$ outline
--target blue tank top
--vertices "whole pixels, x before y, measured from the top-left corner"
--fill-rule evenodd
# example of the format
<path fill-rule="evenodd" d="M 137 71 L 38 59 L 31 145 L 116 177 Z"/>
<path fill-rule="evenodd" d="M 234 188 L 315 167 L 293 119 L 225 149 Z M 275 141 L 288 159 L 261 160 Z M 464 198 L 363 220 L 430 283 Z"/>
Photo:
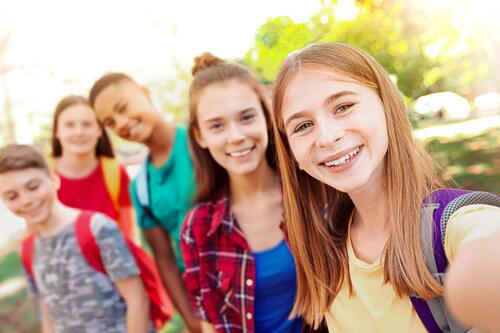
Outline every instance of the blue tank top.
<path fill-rule="evenodd" d="M 287 245 L 284 240 L 274 247 L 263 251 L 253 253 L 256 267 L 256 282 L 254 312 L 255 333 L 300 333 L 302 328 L 302 321 L 300 318 L 288 319 L 290 313 L 294 303 L 296 292 L 296 277 L 295 266 L 293 258 Z"/>

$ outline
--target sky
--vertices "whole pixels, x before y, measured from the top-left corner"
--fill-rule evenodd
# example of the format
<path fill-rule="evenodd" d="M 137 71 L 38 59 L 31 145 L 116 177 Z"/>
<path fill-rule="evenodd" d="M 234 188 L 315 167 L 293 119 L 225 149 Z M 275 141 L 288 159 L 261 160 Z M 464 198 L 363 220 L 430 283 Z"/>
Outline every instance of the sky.
<path fill-rule="evenodd" d="M 90 0 L 82 1 L 64 0 L 1 0 L 0 5 L 0 35 L 10 31 L 10 39 L 4 61 L 10 69 L 4 81 L 0 80 L 0 102 L 4 101 L 6 85 L 17 125 L 18 142 L 29 143 L 42 124 L 47 124 L 47 118 L 61 97 L 69 93 L 85 94 L 95 79 L 109 71 L 122 71 L 130 74 L 141 83 L 157 82 L 174 75 L 171 65 L 174 57 L 184 69 L 189 69 L 195 56 L 207 50 L 223 58 L 241 58 L 252 45 L 256 30 L 268 18 L 283 15 L 289 16 L 296 22 L 306 21 L 320 6 L 320 0 L 254 0 L 250 1 L 234 0 L 214 0 L 210 1 L 188 0 L 176 1 L 154 0 Z"/>

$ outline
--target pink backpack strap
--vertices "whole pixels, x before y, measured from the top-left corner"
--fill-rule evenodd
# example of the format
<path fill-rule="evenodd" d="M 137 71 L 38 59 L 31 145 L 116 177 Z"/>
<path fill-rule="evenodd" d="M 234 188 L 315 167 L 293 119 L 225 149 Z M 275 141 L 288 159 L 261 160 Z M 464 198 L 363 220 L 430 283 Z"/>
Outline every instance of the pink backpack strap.
<path fill-rule="evenodd" d="M 34 282 L 33 262 L 34 248 L 35 235 L 33 234 L 32 234 L 26 238 L 22 243 L 21 252 L 21 261 L 25 270 L 29 275 Z"/>
<path fill-rule="evenodd" d="M 91 219 L 95 212 L 87 211 L 81 211 L 75 223 L 75 232 L 77 241 L 81 251 L 90 266 L 97 271 L 98 271 L 106 275 L 106 271 L 103 264 L 99 248 L 92 233 L 91 226 Z"/>

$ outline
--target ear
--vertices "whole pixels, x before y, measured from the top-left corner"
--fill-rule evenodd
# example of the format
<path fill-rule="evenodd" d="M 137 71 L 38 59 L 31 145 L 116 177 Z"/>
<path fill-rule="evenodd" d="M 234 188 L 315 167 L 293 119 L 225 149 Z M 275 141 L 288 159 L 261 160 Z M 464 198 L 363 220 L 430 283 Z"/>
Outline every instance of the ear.
<path fill-rule="evenodd" d="M 193 130 L 193 134 L 198 145 L 204 149 L 208 149 L 206 148 L 208 147 L 200 132 L 198 127 L 194 127 Z"/>
<path fill-rule="evenodd" d="M 152 96 L 150 90 L 145 86 L 140 86 L 141 91 L 142 91 L 150 102 L 152 102 Z"/>

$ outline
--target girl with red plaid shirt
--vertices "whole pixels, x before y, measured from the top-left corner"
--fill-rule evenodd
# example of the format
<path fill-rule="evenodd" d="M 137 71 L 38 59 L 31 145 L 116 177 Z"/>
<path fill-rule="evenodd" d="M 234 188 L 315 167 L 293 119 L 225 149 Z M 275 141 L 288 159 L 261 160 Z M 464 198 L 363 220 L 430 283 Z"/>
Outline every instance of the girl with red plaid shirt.
<path fill-rule="evenodd" d="M 294 262 L 280 227 L 283 214 L 280 180 L 276 172 L 274 144 L 272 140 L 268 96 L 262 86 L 248 70 L 237 64 L 226 62 L 206 52 L 195 59 L 195 65 L 192 71 L 194 78 L 189 92 L 190 109 L 189 139 L 193 151 L 198 188 L 196 196 L 197 205 L 187 213 L 181 233 L 181 247 L 186 266 L 184 277 L 190 297 L 197 314 L 203 321 L 203 332 L 254 332 L 299 333 L 302 329 L 302 319 L 289 317 L 296 294 L 296 276 Z"/>

